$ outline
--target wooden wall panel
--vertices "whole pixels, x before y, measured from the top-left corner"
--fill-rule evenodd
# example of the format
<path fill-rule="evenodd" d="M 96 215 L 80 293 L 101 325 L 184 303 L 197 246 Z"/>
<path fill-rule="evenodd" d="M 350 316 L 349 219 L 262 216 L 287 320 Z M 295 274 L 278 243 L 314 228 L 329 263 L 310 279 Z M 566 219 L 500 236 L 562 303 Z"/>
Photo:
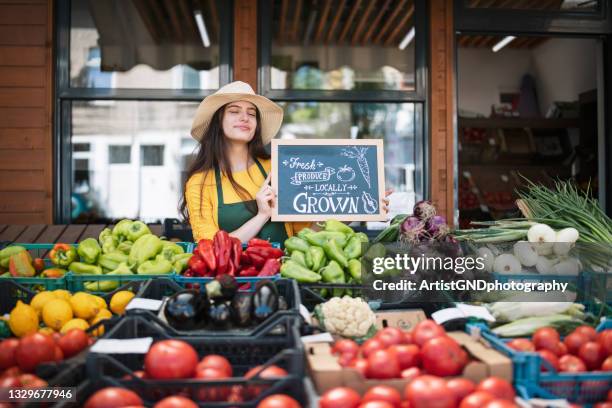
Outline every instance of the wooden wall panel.
<path fill-rule="evenodd" d="M 52 222 L 52 75 L 53 58 L 52 53 L 53 5 L 51 0 L 0 0 L 0 224 L 39 224 Z"/>
<path fill-rule="evenodd" d="M 257 93 L 257 63 L 258 59 L 257 12 L 257 0 L 234 0 L 234 80 L 239 80 L 249 83 Z"/>
<path fill-rule="evenodd" d="M 431 171 L 430 184 L 431 197 L 439 212 L 445 215 L 449 222 L 454 220 L 454 124 L 454 43 L 453 14 L 452 0 L 430 0 L 430 73 L 431 82 L 430 109 L 430 133 Z"/>

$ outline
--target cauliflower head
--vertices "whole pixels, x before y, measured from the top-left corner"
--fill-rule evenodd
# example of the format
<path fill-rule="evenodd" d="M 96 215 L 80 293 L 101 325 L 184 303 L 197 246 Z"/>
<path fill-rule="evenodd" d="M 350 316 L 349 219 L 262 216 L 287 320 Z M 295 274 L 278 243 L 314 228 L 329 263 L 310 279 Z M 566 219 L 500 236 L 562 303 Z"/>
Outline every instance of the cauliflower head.
<path fill-rule="evenodd" d="M 323 317 L 323 321 L 325 328 L 328 332 L 346 337 L 350 337 L 357 338 L 366 336 L 370 329 L 376 322 L 376 316 L 367 303 L 360 298 L 354 298 L 347 296 L 341 298 L 335 297 L 321 305 L 320 311 Z"/>

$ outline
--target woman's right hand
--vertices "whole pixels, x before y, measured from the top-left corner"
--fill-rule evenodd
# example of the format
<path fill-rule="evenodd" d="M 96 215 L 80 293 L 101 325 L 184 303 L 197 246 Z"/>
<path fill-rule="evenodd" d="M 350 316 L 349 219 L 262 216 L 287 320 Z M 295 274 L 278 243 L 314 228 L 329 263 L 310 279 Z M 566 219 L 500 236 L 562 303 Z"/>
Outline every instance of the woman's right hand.
<path fill-rule="evenodd" d="M 263 215 L 267 217 L 271 217 L 273 204 L 276 197 L 276 195 L 274 191 L 270 185 L 270 180 L 271 174 L 269 174 L 265 180 L 260 189 L 255 196 L 255 198 L 258 208 L 258 215 Z"/>

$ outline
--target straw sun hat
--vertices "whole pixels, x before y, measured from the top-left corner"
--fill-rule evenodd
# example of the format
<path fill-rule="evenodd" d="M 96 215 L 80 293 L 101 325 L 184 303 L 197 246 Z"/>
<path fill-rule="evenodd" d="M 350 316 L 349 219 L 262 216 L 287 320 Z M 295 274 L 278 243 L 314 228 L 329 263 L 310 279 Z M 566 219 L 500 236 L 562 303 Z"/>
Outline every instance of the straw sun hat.
<path fill-rule="evenodd" d="M 206 97 L 200 104 L 196 112 L 191 129 L 191 136 L 197 140 L 200 141 L 209 125 L 212 117 L 217 110 L 228 103 L 235 101 L 245 101 L 250 102 L 256 106 L 260 115 L 261 136 L 264 144 L 267 144 L 276 134 L 281 127 L 283 116 L 283 110 L 280 106 L 268 99 L 255 93 L 249 84 L 239 81 L 235 81 L 222 87 L 213 94 Z"/>

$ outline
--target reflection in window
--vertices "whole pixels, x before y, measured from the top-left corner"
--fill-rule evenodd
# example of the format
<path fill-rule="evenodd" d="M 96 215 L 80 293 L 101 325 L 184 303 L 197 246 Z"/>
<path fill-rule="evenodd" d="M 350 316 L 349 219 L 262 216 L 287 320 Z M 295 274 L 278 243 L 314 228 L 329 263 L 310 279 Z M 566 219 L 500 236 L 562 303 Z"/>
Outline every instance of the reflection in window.
<path fill-rule="evenodd" d="M 374 1 L 364 2 L 357 0 L 334 0 L 324 1 L 308 0 L 293 2 L 274 0 L 269 3 L 272 13 L 271 89 L 357 90 L 415 90 L 414 0 L 390 0 L 380 4 Z"/>
<path fill-rule="evenodd" d="M 138 218 L 150 222 L 178 216 L 177 206 L 182 189 L 184 172 L 192 157 L 195 144 L 189 136 L 192 119 L 198 103 L 185 102 L 117 101 L 111 106 L 100 105 L 93 101 L 79 101 L 72 104 L 73 185 L 72 189 L 73 209 L 72 222 L 92 222 L 125 218 Z M 76 152 L 73 147 L 89 144 L 89 151 Z M 130 154 L 132 145 L 138 155 L 132 161 Z"/>
<path fill-rule="evenodd" d="M 467 7 L 472 8 L 510 9 L 531 10 L 564 11 L 579 11 L 581 10 L 590 11 L 598 9 L 600 5 L 600 0 L 559 0 L 547 1 L 543 0 L 537 1 L 511 0 L 494 0 L 490 1 L 484 0 L 464 0 Z"/>
<path fill-rule="evenodd" d="M 220 34 L 219 13 L 222 2 L 218 0 L 205 0 L 197 2 L 178 1 L 174 2 L 127 1 L 120 4 L 116 1 L 95 1 L 73 0 L 71 4 L 71 26 L 70 75 L 72 87 L 99 88 L 152 88 L 175 89 L 215 89 L 219 87 L 219 40 Z"/>

